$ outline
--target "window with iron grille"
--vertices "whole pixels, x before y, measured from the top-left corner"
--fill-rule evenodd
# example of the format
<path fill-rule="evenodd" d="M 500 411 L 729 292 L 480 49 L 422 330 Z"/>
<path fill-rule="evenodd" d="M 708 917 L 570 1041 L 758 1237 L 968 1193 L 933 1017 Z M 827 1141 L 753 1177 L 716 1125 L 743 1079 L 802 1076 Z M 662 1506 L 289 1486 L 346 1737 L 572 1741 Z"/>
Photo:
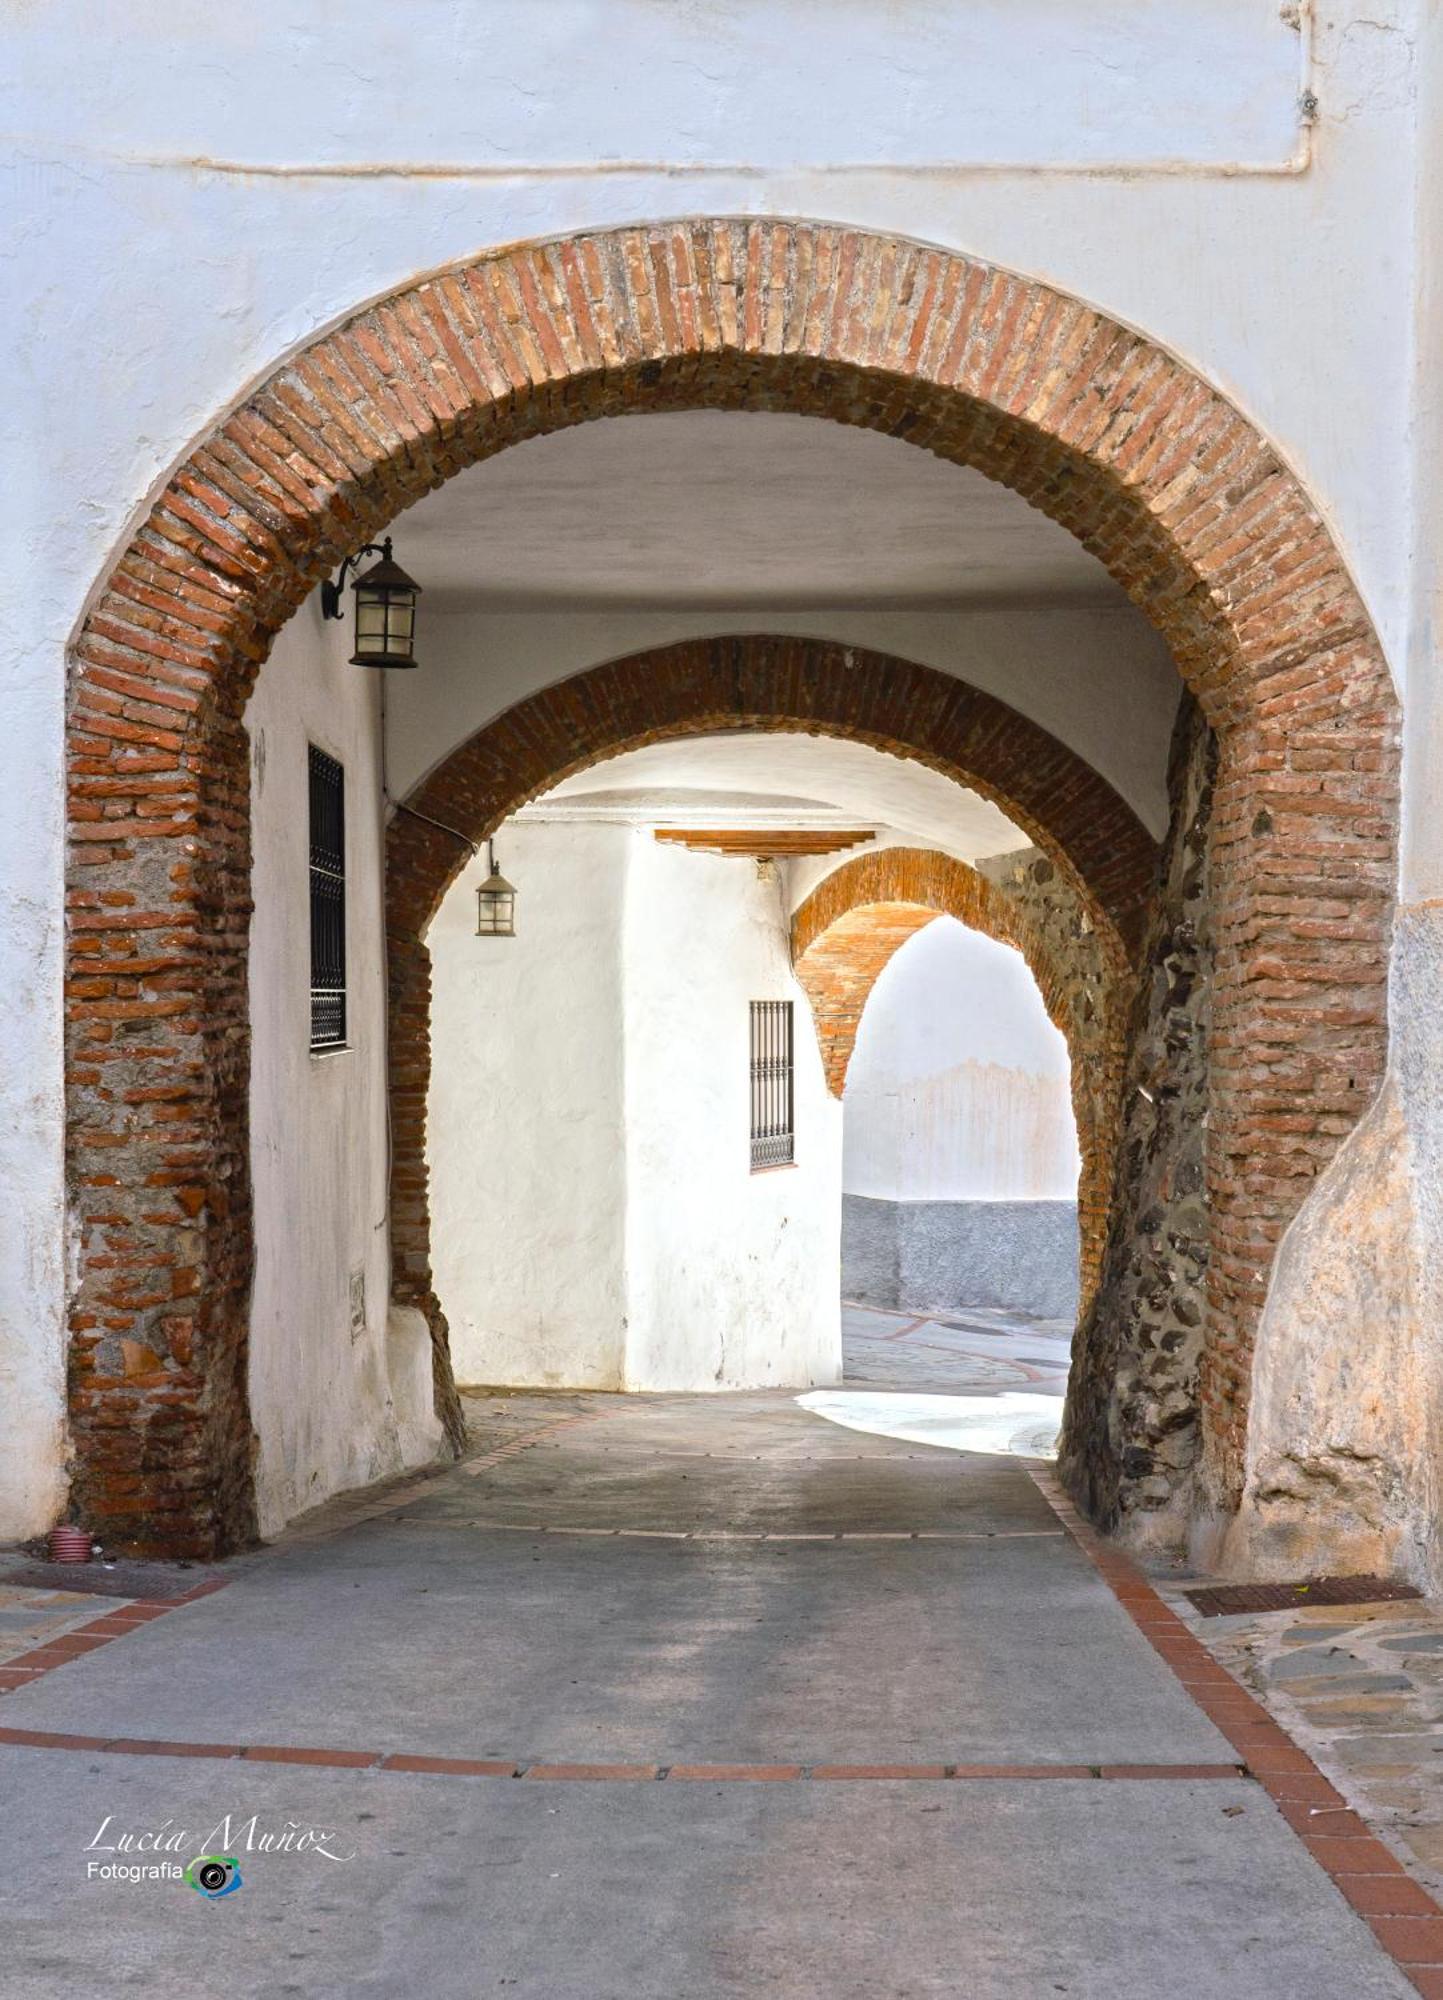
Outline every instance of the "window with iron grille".
<path fill-rule="evenodd" d="M 793 1047 L 793 1003 L 789 1001 L 753 1001 L 750 1006 L 751 1170 L 793 1163 L 795 1155 Z"/>
<path fill-rule="evenodd" d="M 309 749 L 309 814 L 311 997 L 310 1048 L 314 1050 L 345 1047 L 347 1034 L 345 886 L 344 774 L 342 764 L 313 745 Z"/>

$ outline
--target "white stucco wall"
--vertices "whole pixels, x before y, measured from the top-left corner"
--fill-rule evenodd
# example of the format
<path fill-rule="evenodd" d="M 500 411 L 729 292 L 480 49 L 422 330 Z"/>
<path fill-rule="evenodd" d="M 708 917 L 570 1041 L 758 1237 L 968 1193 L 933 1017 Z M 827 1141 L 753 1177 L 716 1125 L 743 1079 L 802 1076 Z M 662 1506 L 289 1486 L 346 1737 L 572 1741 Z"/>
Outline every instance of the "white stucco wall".
<path fill-rule="evenodd" d="M 520 237 L 675 214 L 779 213 L 849 221 L 972 250 L 1091 298 L 1196 361 L 1274 433 L 1335 512 L 1387 631 L 1395 636 L 1406 574 L 1406 494 L 1358 477 L 1403 453 L 1416 31 L 1426 9 L 1405 0 L 1331 11 L 1307 38 L 1271 5 L 1232 0 L 1180 11 L 1137 0 L 1023 0 L 832 8 L 817 0 L 735 0 L 659 7 L 651 0 L 494 0 L 479 10 L 420 0 L 401 15 L 373 0 L 257 0 L 240 22 L 188 0 L 65 0 L 9 15 L 0 92 L 21 222 L 7 303 L 17 312 L 17 353 L 43 393 L 4 415 L 46 444 L 29 497 L 84 491 L 91 505 L 30 542 L 73 610 L 142 494 L 214 414 L 313 330 L 426 269 Z M 69 357 L 94 360 L 95 322 L 71 308 L 77 283 L 106 298 L 106 371 L 76 378 Z M 1297 109 L 1304 82 L 1319 101 L 1309 145 Z"/>
<path fill-rule="evenodd" d="M 626 1370 L 630 1386 L 687 1389 L 814 1384 L 840 1380 L 840 1107 L 828 1095 L 806 998 L 790 971 L 787 921 L 778 880 L 759 880 L 755 862 L 665 847 L 644 834 L 635 844 L 628 890 L 624 962 L 627 993 L 628 1260 L 630 1303 Z M 796 1164 L 757 1173 L 749 1172 L 749 1002 L 772 999 L 793 1001 Z"/>
<path fill-rule="evenodd" d="M 348 665 L 349 627 L 323 625 L 313 599 L 287 627 L 262 670 L 246 716 L 252 745 L 253 897 L 249 966 L 252 1028 L 251 1124 L 256 1254 L 250 1337 L 250 1408 L 259 1443 L 256 1490 L 263 1534 L 335 1492 L 425 1460 L 441 1442 L 432 1407 L 429 1338 L 418 1314 L 390 1315 L 385 1019 L 380 888 L 379 689 L 376 678 Z M 342 762 L 345 772 L 348 1048 L 314 1056 L 309 1049 L 308 745 L 312 742 Z"/>
<path fill-rule="evenodd" d="M 791 977 L 779 884 L 758 882 L 753 862 L 688 853 L 656 843 L 649 826 L 517 821 L 501 830 L 497 859 L 519 890 L 514 940 L 474 937 L 477 862 L 453 885 L 433 924 L 433 1072 L 428 1129 L 435 1276 L 462 1382 L 674 1391 L 835 1380 L 839 1371 L 840 1109 L 828 1098 L 804 997 Z M 798 1166 L 756 1176 L 749 1173 L 748 1001 L 791 997 L 796 1005 Z"/>
<path fill-rule="evenodd" d="M 483 10 L 424 0 L 401 12 L 371 0 L 261 0 L 240 14 L 181 0 L 63 0 L 7 12 L 0 30 L 7 252 L 0 306 L 13 389 L 0 410 L 3 658 L 0 1136 L 0 1378 L 10 1436 L 0 1458 L 0 1535 L 34 1531 L 54 1514 L 67 1276 L 62 1163 L 61 924 L 65 648 L 130 527 L 186 448 L 287 353 L 364 302 L 434 267 L 519 238 L 688 213 L 784 214 L 847 222 L 949 245 L 1058 284 L 1148 332 L 1224 388 L 1298 467 L 1352 562 L 1398 675 L 1436 677 L 1436 629 L 1426 557 L 1434 521 L 1410 510 L 1437 457 L 1432 432 L 1409 433 L 1437 349 L 1436 296 L 1416 282 L 1432 216 L 1417 185 L 1419 92 L 1435 87 L 1442 57 L 1423 0 L 1374 0 L 1320 18 L 1307 74 L 1318 114 L 1307 144 L 1294 115 L 1304 38 L 1258 0 L 1180 9 L 1127 0 L 821 8 L 815 0 L 735 0 L 661 7 L 648 0 L 493 0 Z M 1436 1012 L 1401 992 L 1394 1027 L 1417 1032 L 1420 1063 L 1436 1053 Z M 1409 761 L 1411 796 L 1437 792 L 1431 737 Z"/>
<path fill-rule="evenodd" d="M 1069 1201 L 1075 1199 L 1079 1161 L 1070 1097 L 1067 1041 L 1050 1021 L 1026 963 L 1016 951 L 942 916 L 903 944 L 879 975 L 862 1015 L 846 1083 L 843 1184 L 848 1193 L 895 1201 Z"/>
<path fill-rule="evenodd" d="M 517 935 L 512 939 L 477 938 L 475 891 L 488 871 L 483 853 L 452 886 L 429 931 L 433 984 L 432 1079 L 427 1113 L 436 1290 L 449 1319 L 454 1366 L 461 1383 L 621 1388 L 626 1330 L 624 1072 L 625 1032 L 620 950 L 631 828 L 610 826 L 526 826 L 511 824 L 497 840 L 498 863 L 518 888 Z"/>

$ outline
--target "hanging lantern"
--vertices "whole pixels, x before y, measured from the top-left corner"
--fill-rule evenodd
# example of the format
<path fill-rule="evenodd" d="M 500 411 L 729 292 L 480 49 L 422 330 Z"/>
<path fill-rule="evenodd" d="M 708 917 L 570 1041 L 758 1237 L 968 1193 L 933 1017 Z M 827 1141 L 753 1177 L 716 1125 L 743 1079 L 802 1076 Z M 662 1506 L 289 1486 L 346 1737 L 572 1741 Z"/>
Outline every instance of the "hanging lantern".
<path fill-rule="evenodd" d="M 413 653 L 416 599 L 421 587 L 393 560 L 391 539 L 387 537 L 381 545 L 369 544 L 354 557 L 347 558 L 336 581 L 322 584 L 322 611 L 326 618 L 341 618 L 341 592 L 348 568 L 367 554 L 379 552 L 381 559 L 352 582 L 355 599 L 355 651 L 350 659 L 353 665 L 381 669 L 409 669 L 418 665 Z"/>
<path fill-rule="evenodd" d="M 488 842 L 489 875 L 477 890 L 478 904 L 477 936 L 514 937 L 516 889 L 499 871 L 496 864 L 493 844 Z"/>

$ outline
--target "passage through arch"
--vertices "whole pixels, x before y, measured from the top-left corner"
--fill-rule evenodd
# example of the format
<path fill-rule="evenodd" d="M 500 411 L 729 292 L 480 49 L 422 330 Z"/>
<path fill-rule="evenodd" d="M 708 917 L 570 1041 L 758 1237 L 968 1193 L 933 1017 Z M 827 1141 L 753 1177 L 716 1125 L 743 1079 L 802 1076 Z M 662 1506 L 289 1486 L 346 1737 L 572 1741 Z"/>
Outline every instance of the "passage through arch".
<path fill-rule="evenodd" d="M 444 1321 L 433 1291 L 425 1145 L 425 1108 L 430 1076 L 430 961 L 423 937 L 433 914 L 470 852 L 521 804 L 566 776 L 644 743 L 736 730 L 806 732 L 842 737 L 921 761 L 1001 805 L 1065 873 L 1093 927 L 1094 957 L 1110 988 L 1126 979 L 1130 947 L 1156 871 L 1157 847 L 1126 803 L 1074 753 L 1006 704 L 934 669 L 862 649 L 791 637 L 748 635 L 682 642 L 596 667 L 532 696 L 478 730 L 427 776 L 392 823 L 388 837 L 387 902 L 393 1155 L 392 1240 L 396 1297 L 425 1311 L 444 1345 Z M 1004 936 L 1004 892 L 938 855 L 921 864 L 932 892 L 961 906 L 969 892 L 992 913 L 993 935 Z M 1098 1179 L 1085 1190 L 1099 1218 L 1106 1209 L 1105 1145 L 1091 1149 Z M 898 865 L 890 851 L 852 864 L 881 878 Z M 810 907 L 821 910 L 835 883 L 859 879 L 844 869 L 814 892 Z M 443 1362 L 442 1394 L 451 1393 Z M 1012 930 L 1027 930 L 1018 912 Z"/>
<path fill-rule="evenodd" d="M 1203 379 L 1143 336 L 1049 288 L 963 257 L 892 238 L 799 222 L 698 221 L 607 231 L 502 252 L 406 288 L 299 351 L 201 440 L 176 471 L 108 575 L 75 648 L 69 710 L 69 1181 L 80 1258 L 71 1319 L 71 1418 L 81 1505 L 118 1544 L 211 1554 L 252 1532 L 245 1320 L 251 1262 L 244 956 L 250 859 L 244 701 L 276 630 L 335 563 L 445 477 L 521 439 L 606 414 L 685 408 L 786 410 L 884 430 L 1003 481 L 1080 538 L 1157 625 L 1220 741 L 1212 856 L 1215 924 L 1205 1471 L 1219 1505 L 1238 1491 L 1251 1342 L 1278 1239 L 1314 1179 L 1373 1096 L 1385 1053 L 1385 961 L 1396 825 L 1396 702 L 1366 613 L 1321 518 L 1266 440 Z M 1129 888 L 1093 882 L 1103 906 Z"/>

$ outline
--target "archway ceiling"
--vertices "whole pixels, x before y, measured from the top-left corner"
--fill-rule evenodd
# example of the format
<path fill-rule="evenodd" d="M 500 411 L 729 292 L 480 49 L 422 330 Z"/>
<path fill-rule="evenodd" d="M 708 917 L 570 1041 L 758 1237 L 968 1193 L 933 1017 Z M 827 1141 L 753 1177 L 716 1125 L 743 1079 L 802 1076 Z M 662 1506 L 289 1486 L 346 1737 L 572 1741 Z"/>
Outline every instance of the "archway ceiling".
<path fill-rule="evenodd" d="M 733 631 L 798 632 L 931 665 L 999 697 L 1069 745 L 1124 795 L 1156 835 L 1164 824 L 1164 768 L 1180 681 L 1159 634 L 1082 543 L 1006 486 L 891 435 L 810 416 L 763 411 L 696 410 L 605 417 L 532 438 L 461 471 L 393 522 L 398 554 L 422 584 L 426 674 L 391 689 L 392 780 L 406 790 L 494 712 L 565 675 L 661 642 Z"/>
<path fill-rule="evenodd" d="M 535 439 L 464 471 L 400 516 L 395 532 L 406 564 L 445 604 L 497 608 L 634 605 L 760 607 L 815 603 L 920 607 L 1008 602 L 1122 609 L 1146 625 L 1105 569 L 1070 534 L 993 480 L 876 432 L 791 414 L 699 411 L 605 419 Z"/>
<path fill-rule="evenodd" d="M 642 823 L 872 826 L 883 843 L 932 846 L 968 863 L 1030 845 L 1029 839 L 994 804 L 925 766 L 852 741 L 787 734 L 735 734 L 645 745 L 562 782 L 518 817 L 618 817 Z M 790 899 L 798 902 L 838 861 L 824 857 L 788 863 Z"/>

